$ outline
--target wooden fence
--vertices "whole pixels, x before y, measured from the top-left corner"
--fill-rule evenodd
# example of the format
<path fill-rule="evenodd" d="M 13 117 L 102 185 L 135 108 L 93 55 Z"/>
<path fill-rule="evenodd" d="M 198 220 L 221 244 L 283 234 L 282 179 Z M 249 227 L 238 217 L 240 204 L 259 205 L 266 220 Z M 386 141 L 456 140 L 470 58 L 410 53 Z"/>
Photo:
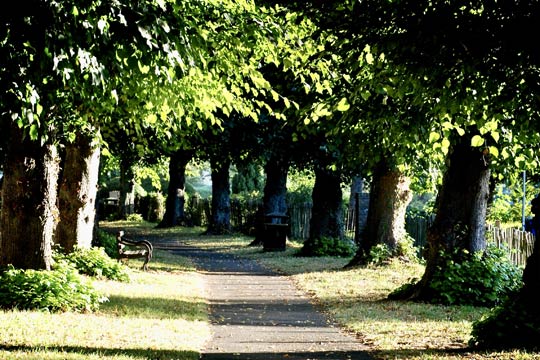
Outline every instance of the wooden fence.
<path fill-rule="evenodd" d="M 492 242 L 498 247 L 507 250 L 509 256 L 513 263 L 519 266 L 524 266 L 528 257 L 532 254 L 534 246 L 535 239 L 532 233 L 513 228 L 502 228 L 491 225 L 488 225 L 487 232 L 488 241 Z"/>
<path fill-rule="evenodd" d="M 492 225 L 488 225 L 486 235 L 488 241 L 508 251 L 509 256 L 513 263 L 519 266 L 524 266 L 528 257 L 532 254 L 534 243 L 534 237 L 532 233 L 522 231 L 518 229 L 510 228 L 503 229 Z M 303 240 L 309 238 L 309 227 L 311 215 L 311 203 L 293 205 L 289 207 L 289 217 L 290 231 L 289 236 L 294 239 Z M 231 225 L 236 229 L 250 234 L 254 228 L 255 216 L 260 202 L 233 202 L 231 204 Z M 406 217 L 406 231 L 415 241 L 415 245 L 421 252 L 427 241 L 427 231 L 434 218 L 414 217 Z M 207 225 L 210 209 L 210 204 L 208 200 L 200 200 L 197 206 L 199 210 L 193 212 L 198 214 L 198 225 Z M 355 231 L 354 211 L 345 209 L 344 216 L 345 236 L 353 240 Z M 365 224 L 365 220 L 360 223 Z"/>

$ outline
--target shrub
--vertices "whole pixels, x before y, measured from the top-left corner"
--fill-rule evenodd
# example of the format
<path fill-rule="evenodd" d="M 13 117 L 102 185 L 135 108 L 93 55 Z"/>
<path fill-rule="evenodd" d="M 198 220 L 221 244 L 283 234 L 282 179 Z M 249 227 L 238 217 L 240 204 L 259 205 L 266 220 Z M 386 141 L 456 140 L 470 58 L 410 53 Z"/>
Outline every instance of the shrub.
<path fill-rule="evenodd" d="M 128 282 L 129 278 L 124 266 L 107 255 L 103 247 L 94 247 L 89 249 L 76 249 L 69 254 L 65 255 L 59 253 L 55 254 L 58 259 L 63 259 L 69 262 L 82 274 L 99 278 L 105 278 L 113 280 Z"/>
<path fill-rule="evenodd" d="M 98 242 L 100 247 L 104 248 L 105 253 L 110 257 L 114 259 L 118 257 L 118 253 L 116 237 L 108 232 L 99 229 L 98 234 Z"/>
<path fill-rule="evenodd" d="M 374 264 L 379 265 L 384 263 L 388 261 L 393 257 L 397 257 L 402 260 L 406 261 L 415 262 L 419 261 L 417 254 L 417 249 L 414 245 L 414 239 L 407 235 L 406 237 L 397 243 L 397 246 L 394 252 L 385 244 L 378 244 L 372 247 L 369 252 L 368 258 L 368 262 Z"/>
<path fill-rule="evenodd" d="M 431 287 L 434 295 L 432 301 L 438 303 L 446 304 L 486 306 L 493 306 L 499 304 L 506 299 L 508 295 L 520 288 L 522 284 L 522 272 L 520 268 L 512 264 L 504 251 L 493 246 L 489 246 L 485 252 L 479 252 L 475 254 L 460 253 L 448 254 L 443 255 L 444 266 L 438 268 L 431 283 Z M 459 262 L 455 259 L 465 259 Z"/>
<path fill-rule="evenodd" d="M 390 258 L 392 254 L 389 248 L 386 244 L 377 244 L 370 249 L 369 254 L 368 262 L 374 264 L 381 264 L 385 262 Z"/>
<path fill-rule="evenodd" d="M 354 255 L 356 251 L 356 248 L 353 242 L 344 240 L 341 240 L 337 238 L 321 237 L 323 238 L 311 239 L 305 242 L 303 248 L 299 251 L 298 256 L 330 256 L 349 257 Z"/>
<path fill-rule="evenodd" d="M 55 312 L 67 311 L 88 312 L 97 310 L 100 304 L 108 299 L 99 294 L 91 284 L 71 265 L 63 260 L 55 264 L 54 269 L 49 271 L 41 270 L 22 270 L 9 266 L 0 276 L 0 307 L 6 308 L 33 309 L 47 310 Z"/>
<path fill-rule="evenodd" d="M 148 194 L 148 211 L 147 220 L 150 222 L 156 222 L 160 221 L 163 217 L 165 212 L 165 201 L 164 197 L 161 193 L 157 192 L 152 193 Z"/>
<path fill-rule="evenodd" d="M 507 300 L 504 304 L 493 309 L 479 320 L 473 323 L 472 336 L 469 342 L 469 346 L 474 346 L 480 348 L 502 349 L 507 348 L 519 348 L 538 349 L 540 346 L 540 311 L 536 310 L 531 311 L 524 306 L 523 302 L 511 300 Z"/>
<path fill-rule="evenodd" d="M 133 213 L 134 214 L 129 214 L 126 218 L 127 221 L 138 222 L 142 222 L 144 220 L 142 215 L 141 214 Z"/>

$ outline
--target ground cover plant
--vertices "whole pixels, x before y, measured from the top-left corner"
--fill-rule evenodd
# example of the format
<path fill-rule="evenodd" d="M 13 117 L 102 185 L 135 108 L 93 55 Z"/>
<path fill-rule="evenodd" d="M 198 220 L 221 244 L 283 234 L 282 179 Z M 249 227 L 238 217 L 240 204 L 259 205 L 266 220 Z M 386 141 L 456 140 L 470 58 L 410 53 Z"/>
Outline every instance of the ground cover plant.
<path fill-rule="evenodd" d="M 189 260 L 162 250 L 156 250 L 148 272 L 140 271 L 138 259 L 128 264 L 129 282 L 93 278 L 92 284 L 98 292 L 108 298 L 107 302 L 100 304 L 99 309 L 92 313 L 81 313 L 73 311 L 59 312 L 13 309 L 0 311 L 0 359 L 91 359 L 135 360 L 140 359 L 198 359 L 203 345 L 210 335 L 207 320 L 207 305 L 203 297 L 202 281 Z"/>

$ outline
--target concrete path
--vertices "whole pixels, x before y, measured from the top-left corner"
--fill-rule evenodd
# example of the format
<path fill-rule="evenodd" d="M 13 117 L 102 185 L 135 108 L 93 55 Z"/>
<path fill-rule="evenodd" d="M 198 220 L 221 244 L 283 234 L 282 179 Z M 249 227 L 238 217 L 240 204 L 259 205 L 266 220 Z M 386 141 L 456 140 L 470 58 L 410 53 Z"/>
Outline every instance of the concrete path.
<path fill-rule="evenodd" d="M 174 251 L 193 259 L 205 277 L 208 299 L 211 305 L 212 332 L 213 336 L 203 353 L 202 359 L 207 360 L 221 359 L 258 360 L 288 359 L 290 360 L 343 359 L 370 359 L 366 352 L 367 348 L 350 335 L 343 333 L 312 305 L 309 298 L 297 290 L 292 282 L 286 277 L 278 275 L 260 266 L 254 261 L 235 258 L 231 256 L 189 247 L 181 247 Z"/>

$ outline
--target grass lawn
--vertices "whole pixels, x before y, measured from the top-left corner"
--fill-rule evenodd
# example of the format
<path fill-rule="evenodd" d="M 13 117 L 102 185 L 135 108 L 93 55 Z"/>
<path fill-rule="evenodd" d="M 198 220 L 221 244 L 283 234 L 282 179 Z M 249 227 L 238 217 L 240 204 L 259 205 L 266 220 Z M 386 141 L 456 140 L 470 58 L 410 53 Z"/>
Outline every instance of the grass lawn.
<path fill-rule="evenodd" d="M 247 247 L 253 238 L 238 236 L 214 236 L 198 238 L 190 241 L 193 245 L 210 248 L 254 259 L 275 270 L 291 277 L 298 287 L 312 296 L 315 302 L 321 305 L 322 309 L 345 329 L 354 333 L 364 342 L 372 347 L 372 356 L 376 359 L 499 359 L 503 360 L 526 359 L 540 359 L 540 353 L 529 353 L 521 351 L 495 352 L 473 352 L 467 348 L 472 322 L 478 319 L 490 309 L 468 306 L 445 306 L 408 302 L 390 301 L 385 298 L 391 291 L 415 277 L 419 278 L 423 273 L 423 266 L 419 264 L 406 264 L 397 262 L 384 266 L 376 266 L 343 270 L 343 266 L 350 260 L 334 257 L 312 258 L 294 257 L 295 252 L 302 246 L 297 242 L 289 242 L 285 252 L 263 252 L 260 247 Z"/>
<path fill-rule="evenodd" d="M 110 299 L 95 313 L 51 313 L 40 311 L 0 311 L 0 359 L 160 359 L 199 359 L 201 349 L 210 336 L 207 318 L 208 311 L 203 292 L 202 280 L 188 260 L 177 256 L 172 256 L 169 252 L 157 250 L 148 273 L 139 270 L 142 262 L 130 260 L 130 283 L 100 280 L 94 281 L 94 285 Z"/>
<path fill-rule="evenodd" d="M 422 265 L 395 263 L 385 266 L 342 270 L 348 259 L 331 257 L 319 258 L 300 258 L 293 255 L 302 244 L 290 241 L 286 252 L 263 252 L 260 247 L 247 247 L 252 239 L 244 236 L 200 236 L 202 228 L 154 229 L 152 223 L 110 222 L 101 225 L 112 231 L 122 228 L 127 236 L 145 235 L 161 247 L 172 244 L 177 240 L 198 246 L 254 259 L 271 268 L 288 276 L 344 328 L 354 333 L 372 348 L 371 354 L 376 359 L 540 359 L 540 353 L 512 352 L 470 352 L 466 347 L 472 323 L 489 310 L 485 308 L 458 306 L 442 306 L 385 300 L 388 293 L 411 278 L 421 276 L 423 269 Z M 96 281 L 94 285 L 109 297 L 110 301 L 102 305 L 99 312 L 92 314 L 63 313 L 57 314 L 35 311 L 0 311 L 0 359 L 198 359 L 203 344 L 210 338 L 202 279 L 188 259 L 157 249 L 148 273 L 138 271 L 143 262 L 135 260 L 129 261 L 131 282 Z"/>

